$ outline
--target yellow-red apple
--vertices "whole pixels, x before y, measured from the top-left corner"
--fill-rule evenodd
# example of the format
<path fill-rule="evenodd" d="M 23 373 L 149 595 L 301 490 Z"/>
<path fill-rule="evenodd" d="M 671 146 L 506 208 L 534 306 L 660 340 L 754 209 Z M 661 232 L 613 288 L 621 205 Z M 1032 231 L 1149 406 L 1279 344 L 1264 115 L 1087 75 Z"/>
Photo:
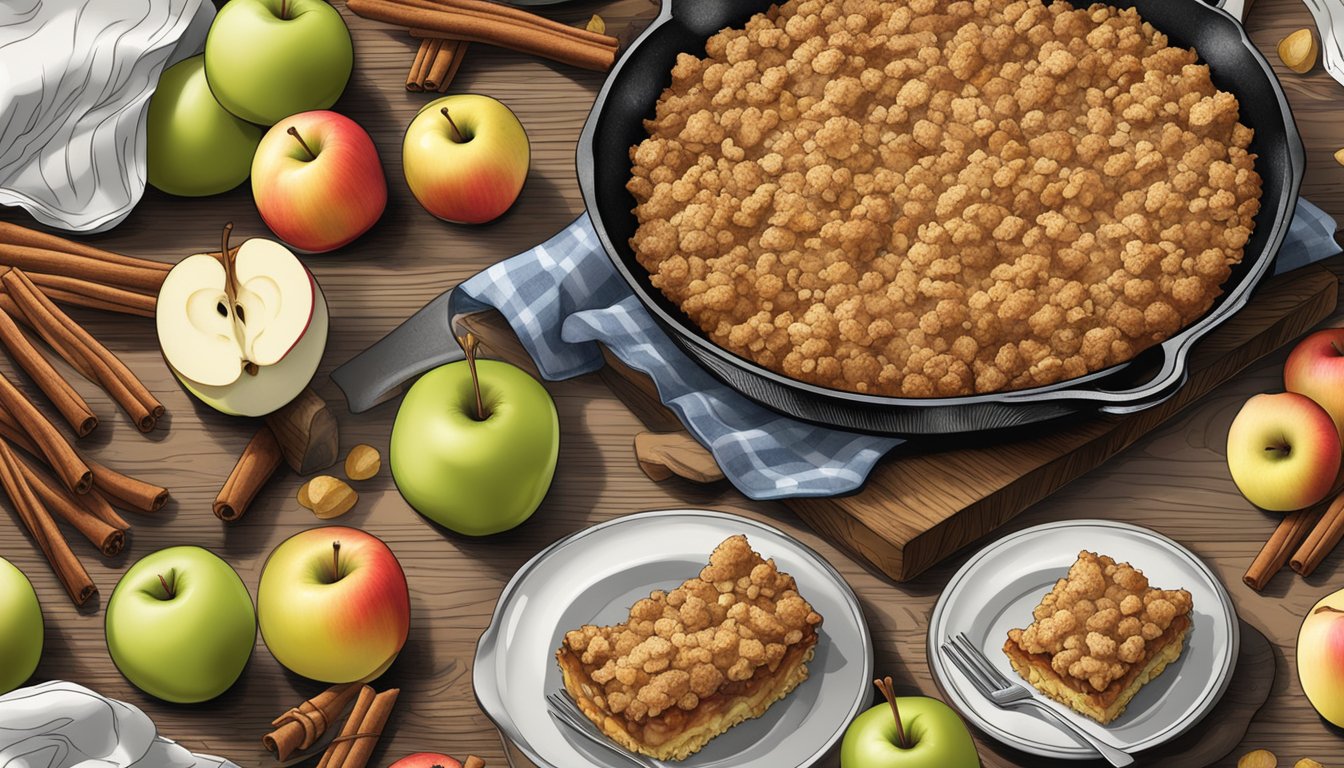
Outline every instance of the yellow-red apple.
<path fill-rule="evenodd" d="M 1308 336 L 1297 344 L 1287 359 L 1284 369 L 1284 379 L 1285 389 L 1305 395 L 1320 405 L 1331 415 L 1340 434 L 1344 436 L 1344 328 L 1332 328 L 1319 331 Z"/>
<path fill-rule="evenodd" d="M 1344 727 L 1344 589 L 1322 598 L 1308 613 L 1300 626 L 1297 643 L 1296 659 L 1299 682 L 1308 699 L 1319 714 L 1334 725 Z"/>
<path fill-rule="evenodd" d="M 1227 463 L 1233 479 L 1244 496 L 1254 504 L 1266 510 L 1286 512 L 1307 507 L 1323 499 L 1333 485 L 1341 465 L 1341 443 L 1333 420 L 1323 407 L 1301 393 L 1256 394 L 1245 403 L 1230 427 L 1227 439 Z"/>
<path fill-rule="evenodd" d="M 258 621 L 265 644 L 279 663 L 299 675 L 324 682 L 337 683 L 374 680 L 396 659 L 408 636 L 410 617 L 409 592 L 404 572 L 390 548 L 377 537 L 355 528 L 331 526 L 305 530 L 282 542 L 271 554 L 261 573 L 257 602 Z"/>
<path fill-rule="evenodd" d="M 387 200 L 386 180 L 373 142 L 365 130 L 349 118 L 332 111 L 318 110 L 291 115 L 272 126 L 258 145 L 251 169 L 253 195 L 258 211 L 266 224 L 282 241 L 299 250 L 314 253 L 330 251 L 350 243 L 370 228 L 382 216 Z"/>
<path fill-rule="evenodd" d="M 424 106 L 408 126 L 403 143 L 403 162 L 405 178 L 413 194 L 425 209 L 439 218 L 456 223 L 480 224 L 497 218 L 514 203 L 522 189 L 530 164 L 530 149 L 527 135 L 514 113 L 501 102 L 483 95 L 461 94 L 437 99 Z"/>

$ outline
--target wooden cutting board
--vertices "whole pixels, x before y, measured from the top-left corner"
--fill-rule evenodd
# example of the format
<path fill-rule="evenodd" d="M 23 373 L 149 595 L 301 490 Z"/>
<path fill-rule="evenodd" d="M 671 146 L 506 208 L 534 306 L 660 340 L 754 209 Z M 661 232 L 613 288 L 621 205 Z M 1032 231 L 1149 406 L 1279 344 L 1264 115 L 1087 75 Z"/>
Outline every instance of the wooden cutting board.
<path fill-rule="evenodd" d="M 864 488 L 848 496 L 783 501 L 811 526 L 899 582 L 910 579 L 993 530 L 1065 484 L 1105 461 L 1258 359 L 1286 345 L 1332 313 L 1337 304 L 1338 276 L 1322 265 L 1314 265 L 1266 280 L 1246 307 L 1200 342 L 1190 354 L 1188 383 L 1173 398 L 1148 410 L 1122 417 L 1102 416 L 1060 425 L 1038 427 L 1007 440 L 978 445 L 975 436 L 961 437 L 952 448 L 914 440 L 896 449 L 875 468 Z M 653 433 L 685 433 L 675 415 L 660 403 L 651 379 L 627 367 L 604 349 L 607 363 L 599 375 Z M 476 334 L 495 356 L 535 372 L 535 367 L 500 314 L 490 312 L 464 318 L 463 325 Z M 676 447 L 665 467 L 645 467 L 653 477 L 677 474 L 702 480 L 720 476 L 707 452 L 687 436 L 669 434 L 662 438 Z"/>

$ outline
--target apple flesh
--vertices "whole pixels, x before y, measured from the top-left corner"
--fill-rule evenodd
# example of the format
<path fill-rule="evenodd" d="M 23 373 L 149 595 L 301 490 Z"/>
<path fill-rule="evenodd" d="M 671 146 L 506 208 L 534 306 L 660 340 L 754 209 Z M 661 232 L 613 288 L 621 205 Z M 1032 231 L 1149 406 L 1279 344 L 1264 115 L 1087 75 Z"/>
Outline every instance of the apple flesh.
<path fill-rule="evenodd" d="M 7 560 L 0 558 L 0 663 L 0 695 L 18 688 L 32 676 L 41 658 L 44 642 L 44 622 L 39 602 L 31 583 L 19 569 Z"/>
<path fill-rule="evenodd" d="M 511 529 L 530 517 L 543 500 L 553 478 L 559 451 L 559 424 L 555 406 L 545 388 L 523 370 L 498 360 L 476 360 L 484 419 L 479 419 L 470 361 L 450 363 L 425 373 L 408 391 L 398 411 L 390 439 L 389 463 L 396 485 L 407 502 L 423 516 L 457 533 L 475 536 L 489 535 Z"/>
<path fill-rule="evenodd" d="M 1331 416 L 1339 433 L 1344 436 L 1344 328 L 1332 328 L 1313 333 L 1298 343 L 1287 359 L 1284 369 L 1285 390 L 1307 396 L 1325 409 Z"/>
<path fill-rule="evenodd" d="M 196 703 L 216 698 L 230 688 L 243 672 L 255 644 L 257 623 L 250 595 L 236 572 L 218 556 L 198 546 L 178 546 L 147 555 L 126 571 L 107 603 L 105 625 L 107 647 L 114 664 L 131 683 L 152 696 L 174 703 Z"/>
<path fill-rule="evenodd" d="M 406 181 L 413 194 L 423 207 L 436 217 L 455 223 L 479 224 L 495 219 L 511 207 L 522 190 L 530 163 L 530 147 L 525 130 L 513 112 L 501 102 L 483 95 L 461 94 L 436 99 L 423 107 L 408 126 L 403 143 L 403 164 Z"/>
<path fill-rule="evenodd" d="M 886 701 L 859 714 L 846 730 L 841 747 L 840 760 L 841 768 L 976 768 L 980 763 L 974 743 L 968 730 L 958 714 L 943 702 L 931 698 L 915 696 L 896 698 L 908 746 L 899 745 L 897 725 L 891 707 Z"/>
<path fill-rule="evenodd" d="M 312 253 L 327 252 L 348 244 L 369 229 L 381 217 L 387 202 L 387 186 L 374 143 L 366 132 L 352 120 L 329 110 L 303 112 L 281 120 L 262 139 L 252 162 L 252 189 L 257 208 L 268 227 L 284 242 L 297 249 Z"/>
<path fill-rule="evenodd" d="M 1227 439 L 1227 462 L 1232 478 L 1243 495 L 1255 505 L 1267 510 L 1285 512 L 1305 508 L 1322 500 L 1334 484 L 1341 465 L 1341 443 L 1334 421 L 1323 408 L 1305 395 L 1286 391 L 1285 393 L 1255 395 L 1245 403 L 1230 427 Z"/>
<path fill-rule="evenodd" d="M 1297 640 L 1296 662 L 1299 682 L 1310 703 L 1323 718 L 1336 726 L 1344 727 L 1344 589 L 1320 599 L 1308 613 L 1301 624 Z"/>
<path fill-rule="evenodd" d="M 409 755 L 394 762 L 389 768 L 462 768 L 462 763 L 454 758 L 442 754 L 421 752 Z"/>
<path fill-rule="evenodd" d="M 161 287 L 156 304 L 156 328 L 162 353 L 171 370 L 190 392 L 210 406 L 230 415 L 261 416 L 283 407 L 305 388 L 316 371 L 326 344 L 329 320 L 325 299 L 315 279 L 290 251 L 279 243 L 259 238 L 249 239 L 236 249 L 227 248 L 227 229 L 221 259 L 218 254 L 194 254 L 174 265 Z"/>
<path fill-rule="evenodd" d="M 198 55 L 179 62 L 163 72 L 150 102 L 146 119 L 147 179 L 152 186 L 170 194 L 182 196 L 202 196 L 218 194 L 234 188 L 247 179 L 255 151 L 262 136 L 261 129 L 229 113 L 214 98 L 207 83 L 203 67 L 203 57 Z"/>
<path fill-rule="evenodd" d="M 396 658 L 408 637 L 410 618 L 409 593 L 405 575 L 393 552 L 379 539 L 358 529 L 336 526 L 309 529 L 290 537 L 273 551 L 263 569 L 258 592 L 258 613 L 261 633 L 269 650 L 279 663 L 303 677 L 330 683 L 369 682 L 383 673 Z"/>
<path fill-rule="evenodd" d="M 350 34 L 338 10 L 324 0 L 231 0 L 219 10 L 211 26 L 205 45 L 205 70 L 211 92 L 225 109 L 246 121 L 269 126 L 292 114 L 333 106 L 344 90 L 353 69 L 353 47 Z"/>

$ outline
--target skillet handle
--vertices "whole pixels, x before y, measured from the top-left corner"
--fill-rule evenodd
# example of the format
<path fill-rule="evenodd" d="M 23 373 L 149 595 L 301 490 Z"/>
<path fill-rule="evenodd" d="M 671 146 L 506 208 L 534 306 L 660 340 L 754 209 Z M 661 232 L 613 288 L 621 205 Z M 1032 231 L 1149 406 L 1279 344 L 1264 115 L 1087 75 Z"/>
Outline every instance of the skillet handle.
<path fill-rule="evenodd" d="M 1229 14 L 1240 23 L 1244 23 L 1246 14 L 1252 0 L 1204 0 L 1215 7 L 1219 8 Z"/>

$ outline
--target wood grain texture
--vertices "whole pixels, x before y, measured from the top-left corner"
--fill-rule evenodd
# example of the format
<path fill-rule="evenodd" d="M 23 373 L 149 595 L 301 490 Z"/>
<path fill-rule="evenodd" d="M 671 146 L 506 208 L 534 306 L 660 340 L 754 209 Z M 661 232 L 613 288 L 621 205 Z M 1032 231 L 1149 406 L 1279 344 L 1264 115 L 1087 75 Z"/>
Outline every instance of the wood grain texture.
<path fill-rule="evenodd" d="M 419 749 L 481 755 L 491 767 L 527 764 L 507 749 L 475 703 L 470 680 L 475 643 L 505 582 L 522 563 L 550 542 L 597 522 L 642 509 L 707 506 L 778 525 L 828 558 L 858 593 L 874 636 L 878 671 L 894 675 L 899 693 L 937 694 L 924 659 L 927 618 L 939 592 L 972 550 L 964 550 L 906 583 L 896 584 L 817 534 L 784 505 L 748 502 L 725 484 L 653 483 L 637 468 L 630 443 L 643 426 L 596 374 L 548 385 L 560 411 L 562 453 L 554 486 L 534 518 L 510 534 L 478 540 L 447 533 L 414 514 L 399 496 L 387 472 L 355 485 L 362 500 L 341 522 L 362 527 L 385 539 L 400 556 L 411 584 L 413 620 L 409 644 L 378 687 L 401 687 L 402 697 L 371 764 L 385 767 L 397 757 Z M 104 647 L 102 608 L 121 574 L 138 558 L 167 545 L 194 544 L 210 548 L 232 563 L 254 594 L 267 554 L 284 538 L 320 523 L 294 500 L 301 477 L 282 472 L 263 490 L 244 520 L 226 527 L 211 515 L 210 503 L 258 423 L 228 418 L 197 404 L 179 387 L 161 360 L 151 321 L 88 311 L 70 312 L 131 367 L 169 409 L 156 432 L 141 436 L 105 394 L 56 362 L 104 422 L 78 445 L 94 459 L 173 489 L 169 505 L 154 516 L 127 515 L 133 526 L 125 553 L 106 561 L 66 529 L 103 593 L 97 604 L 75 610 L 6 505 L 0 504 L 0 552 L 33 578 L 47 620 L 46 651 L 34 680 L 71 679 L 146 709 L 166 735 L 195 750 L 224 754 L 247 768 L 274 765 L 259 741 L 273 717 L 326 687 L 286 673 L 259 640 L 243 678 L 225 696 L 199 707 L 168 706 L 137 691 L 117 672 Z M 522 198 L 513 210 L 486 228 L 457 227 L 437 221 L 418 206 L 403 181 L 400 145 L 405 126 L 431 95 L 405 92 L 404 78 L 418 42 L 406 34 L 346 15 L 360 64 L 336 109 L 371 131 L 389 181 L 389 206 L 383 219 L 358 242 L 334 254 L 304 258 L 328 296 L 332 320 L 331 339 L 314 389 L 337 408 L 342 455 L 358 442 L 370 443 L 386 455 L 395 401 L 355 417 L 338 406 L 341 395 L 325 374 L 378 339 L 425 302 L 482 267 L 537 244 L 567 223 L 583 208 L 573 176 L 573 147 L 602 75 L 533 60 L 486 46 L 473 46 L 450 91 L 490 93 L 513 108 L 530 133 L 534 160 Z M 1306 755 L 1330 765 L 1344 764 L 1344 739 L 1314 714 L 1297 682 L 1293 647 L 1300 618 L 1313 603 L 1340 585 L 1344 553 L 1334 553 L 1309 580 L 1283 571 L 1258 595 L 1242 585 L 1239 578 L 1278 520 L 1246 503 L 1226 474 L 1224 447 L 1227 427 L 1246 396 L 1281 388 L 1282 351 L 1263 359 L 1124 451 L 1008 522 L 1004 532 L 1054 520 L 1100 516 L 1146 525 L 1180 541 L 1209 562 L 1227 586 L 1243 618 L 1270 639 L 1277 673 L 1269 700 L 1230 756 L 1206 756 L 1224 768 L 1250 748 L 1268 747 L 1287 765 Z M 1329 155 L 1344 142 L 1344 93 L 1319 69 L 1302 77 L 1283 72 L 1272 50 L 1280 36 L 1311 21 L 1298 0 L 1257 0 L 1249 20 L 1249 34 L 1283 77 L 1309 149 L 1303 193 L 1337 217 L 1344 216 L 1344 171 Z M 215 248 L 221 224 L 234 220 L 239 238 L 268 235 L 245 187 L 209 199 L 173 198 L 152 190 L 121 227 L 84 240 L 102 247 L 167 262 Z M 600 12 L 612 33 L 625 40 L 657 11 L 649 0 L 577 1 L 544 12 L 575 25 Z M 980 748 L 985 768 L 1035 765 L 982 739 Z M 4 361 L 0 368 L 41 403 L 41 393 Z M 21 211 L 6 210 L 0 220 L 31 224 Z M 834 752 L 818 765 L 839 768 Z"/>

